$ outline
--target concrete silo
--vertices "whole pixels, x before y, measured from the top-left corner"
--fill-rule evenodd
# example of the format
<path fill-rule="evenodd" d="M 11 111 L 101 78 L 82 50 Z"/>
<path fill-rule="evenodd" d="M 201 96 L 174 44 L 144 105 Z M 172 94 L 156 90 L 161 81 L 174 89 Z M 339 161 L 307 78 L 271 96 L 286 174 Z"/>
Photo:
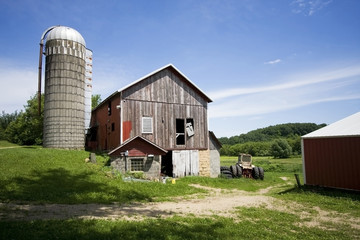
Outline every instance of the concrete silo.
<path fill-rule="evenodd" d="M 45 87 L 44 120 L 43 146 L 50 148 L 79 149 L 83 149 L 85 140 L 85 86 L 86 57 L 87 51 L 85 41 L 79 32 L 71 28 L 63 26 L 56 26 L 50 28 L 44 32 L 41 41 L 46 38 L 45 53 L 46 57 L 45 66 Z M 87 101 L 91 100 L 91 94 Z"/>

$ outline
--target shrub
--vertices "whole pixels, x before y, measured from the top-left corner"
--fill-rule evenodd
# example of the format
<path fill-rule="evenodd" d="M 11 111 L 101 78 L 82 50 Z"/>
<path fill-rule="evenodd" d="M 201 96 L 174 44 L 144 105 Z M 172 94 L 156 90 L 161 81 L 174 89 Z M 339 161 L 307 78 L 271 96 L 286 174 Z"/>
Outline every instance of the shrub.
<path fill-rule="evenodd" d="M 275 139 L 271 146 L 271 153 L 274 158 L 289 158 L 292 153 L 292 149 L 288 142 L 284 139 Z"/>

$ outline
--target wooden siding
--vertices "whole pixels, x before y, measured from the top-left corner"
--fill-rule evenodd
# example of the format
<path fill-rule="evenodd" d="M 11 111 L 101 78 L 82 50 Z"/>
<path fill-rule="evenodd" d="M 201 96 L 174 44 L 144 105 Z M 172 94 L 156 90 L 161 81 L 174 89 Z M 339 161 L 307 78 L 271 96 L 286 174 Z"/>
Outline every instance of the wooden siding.
<path fill-rule="evenodd" d="M 207 101 L 204 99 L 191 87 L 181 78 L 182 77 L 169 69 L 165 69 L 136 84 L 127 89 L 123 93 L 123 99 L 130 99 L 154 102 L 179 104 L 194 105 L 200 105 L 206 108 L 207 106 Z"/>
<path fill-rule="evenodd" d="M 338 138 L 307 138 L 303 139 L 303 156 L 306 184 L 309 185 L 314 185 L 337 188 L 347 189 L 360 190 L 360 137 L 340 137 Z"/>
<path fill-rule="evenodd" d="M 134 85 L 123 91 L 122 96 L 123 122 L 132 121 L 131 128 L 129 137 L 131 138 L 139 135 L 168 150 L 181 149 L 208 149 L 208 143 L 207 108 L 207 103 L 205 99 L 201 98 L 198 93 L 183 80 L 181 76 L 168 69 L 166 69 Z M 185 145 L 176 145 L 176 119 L 193 119 L 195 134 L 189 138 L 185 132 Z M 142 134 L 141 123 L 142 117 L 153 117 L 153 134 Z"/>
<path fill-rule="evenodd" d="M 90 125 L 91 127 L 98 126 L 96 140 L 97 150 L 110 150 L 115 148 L 120 145 L 120 111 L 116 107 L 120 102 L 120 98 L 119 93 L 108 100 L 92 112 L 91 120 Z M 111 103 L 111 116 L 108 115 L 108 104 L 109 100 Z M 112 124 L 114 124 L 114 131 L 112 131 Z"/>
<path fill-rule="evenodd" d="M 142 156 L 146 156 L 150 154 L 157 155 L 162 155 L 166 154 L 166 151 L 164 151 L 156 146 L 147 142 L 147 141 L 142 139 L 138 137 L 132 140 L 118 148 L 109 153 L 110 156 L 120 156 L 122 152 L 128 151 L 128 156 L 131 157 Z"/>

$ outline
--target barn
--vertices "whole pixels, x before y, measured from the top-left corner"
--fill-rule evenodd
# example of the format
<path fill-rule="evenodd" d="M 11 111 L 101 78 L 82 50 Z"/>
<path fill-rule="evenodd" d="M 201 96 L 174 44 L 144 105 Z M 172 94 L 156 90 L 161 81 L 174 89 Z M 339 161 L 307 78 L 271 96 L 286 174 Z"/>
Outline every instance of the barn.
<path fill-rule="evenodd" d="M 303 136 L 302 137 L 302 153 L 303 163 L 304 181 L 306 185 L 310 185 L 344 189 L 355 190 L 360 191 L 360 112 L 359 112 L 348 117 L 320 129 Z"/>
<path fill-rule="evenodd" d="M 98 105 L 92 112 L 89 130 L 87 136 L 87 147 L 93 150 L 108 151 L 112 160 L 117 162 L 113 164 L 122 171 L 142 171 L 151 178 L 155 178 L 161 174 L 173 177 L 179 177 L 191 175 L 196 175 L 216 177 L 219 175 L 219 169 L 220 156 L 216 154 L 221 146 L 214 140 L 215 135 L 208 130 L 208 105 L 212 100 L 171 63 L 157 70 L 116 91 Z M 154 164 L 159 167 L 151 166 Z"/>

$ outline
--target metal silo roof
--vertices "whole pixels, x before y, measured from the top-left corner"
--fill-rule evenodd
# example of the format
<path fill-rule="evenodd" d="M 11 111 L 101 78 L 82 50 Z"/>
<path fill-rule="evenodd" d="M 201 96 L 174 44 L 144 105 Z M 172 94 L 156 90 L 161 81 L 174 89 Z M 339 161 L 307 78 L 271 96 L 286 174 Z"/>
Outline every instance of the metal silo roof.
<path fill-rule="evenodd" d="M 72 28 L 64 26 L 58 26 L 54 28 L 47 34 L 46 40 L 48 41 L 54 39 L 62 39 L 71 40 L 80 43 L 85 46 L 86 46 L 85 40 L 79 32 Z"/>
<path fill-rule="evenodd" d="M 312 138 L 333 137 L 355 136 L 360 136 L 360 112 L 358 112 L 354 114 L 338 121 L 322 128 L 312 132 L 301 137 L 306 138 Z"/>

